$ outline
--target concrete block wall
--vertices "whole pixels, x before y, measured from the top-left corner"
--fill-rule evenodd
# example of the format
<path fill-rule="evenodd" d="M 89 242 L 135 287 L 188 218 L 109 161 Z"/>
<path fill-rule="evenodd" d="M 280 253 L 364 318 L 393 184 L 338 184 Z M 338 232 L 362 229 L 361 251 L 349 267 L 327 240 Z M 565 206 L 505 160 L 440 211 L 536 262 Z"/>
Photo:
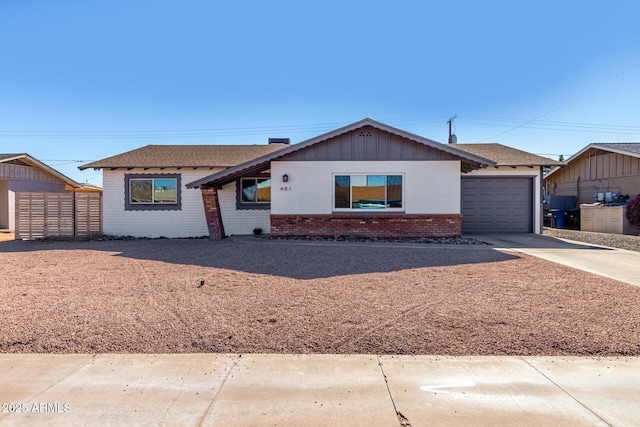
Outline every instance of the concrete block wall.
<path fill-rule="evenodd" d="M 162 236 L 172 238 L 208 236 L 209 232 L 207 226 L 201 193 L 200 189 L 186 189 L 186 184 L 209 175 L 215 172 L 207 168 L 198 170 L 174 169 L 134 169 L 130 171 L 124 170 L 104 170 L 103 179 L 103 233 L 114 235 L 128 235 L 155 238 Z M 125 173 L 166 174 L 181 173 L 182 201 L 181 210 L 152 211 L 148 210 L 130 211 L 125 211 Z"/>
<path fill-rule="evenodd" d="M 218 190 L 218 194 L 220 209 L 226 235 L 252 235 L 255 228 L 261 228 L 265 234 L 268 233 L 270 225 L 270 210 L 258 209 L 248 209 L 238 210 L 236 207 L 236 183 L 231 183 Z"/>

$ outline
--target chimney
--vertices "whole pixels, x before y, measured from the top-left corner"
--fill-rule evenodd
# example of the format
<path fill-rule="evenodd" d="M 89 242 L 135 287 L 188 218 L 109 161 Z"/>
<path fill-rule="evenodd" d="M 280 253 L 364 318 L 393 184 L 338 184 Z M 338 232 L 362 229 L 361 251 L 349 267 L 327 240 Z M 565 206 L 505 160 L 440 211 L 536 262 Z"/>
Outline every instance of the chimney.
<path fill-rule="evenodd" d="M 268 140 L 268 144 L 271 145 L 290 145 L 290 138 L 269 138 Z"/>

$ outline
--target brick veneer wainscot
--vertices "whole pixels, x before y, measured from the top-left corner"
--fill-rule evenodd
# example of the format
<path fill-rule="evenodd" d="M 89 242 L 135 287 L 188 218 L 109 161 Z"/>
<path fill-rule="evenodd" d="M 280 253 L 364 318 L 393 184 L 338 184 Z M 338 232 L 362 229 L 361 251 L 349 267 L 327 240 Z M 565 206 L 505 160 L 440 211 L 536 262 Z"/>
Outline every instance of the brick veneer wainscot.
<path fill-rule="evenodd" d="M 345 236 L 386 238 L 445 237 L 460 237 L 462 233 L 462 215 L 454 214 L 355 214 L 309 215 L 270 215 L 270 234 L 275 237 L 290 236 L 314 236 L 331 237 L 341 235 Z"/>
<path fill-rule="evenodd" d="M 225 236 L 224 228 L 220 212 L 220 208 L 217 189 L 213 188 L 202 188 L 201 191 L 205 213 L 206 220 L 209 232 L 209 236 L 210 240 L 222 240 Z"/>

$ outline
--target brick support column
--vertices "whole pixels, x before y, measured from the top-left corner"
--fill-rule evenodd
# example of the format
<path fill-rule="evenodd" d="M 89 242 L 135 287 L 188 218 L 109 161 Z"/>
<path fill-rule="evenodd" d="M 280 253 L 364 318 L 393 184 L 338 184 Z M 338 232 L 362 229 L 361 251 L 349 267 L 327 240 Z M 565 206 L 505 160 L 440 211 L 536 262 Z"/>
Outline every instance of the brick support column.
<path fill-rule="evenodd" d="M 217 189 L 213 188 L 202 188 L 201 191 L 205 213 L 206 220 L 209 232 L 209 236 L 210 240 L 222 240 L 225 236 L 223 224 L 220 211 Z"/>

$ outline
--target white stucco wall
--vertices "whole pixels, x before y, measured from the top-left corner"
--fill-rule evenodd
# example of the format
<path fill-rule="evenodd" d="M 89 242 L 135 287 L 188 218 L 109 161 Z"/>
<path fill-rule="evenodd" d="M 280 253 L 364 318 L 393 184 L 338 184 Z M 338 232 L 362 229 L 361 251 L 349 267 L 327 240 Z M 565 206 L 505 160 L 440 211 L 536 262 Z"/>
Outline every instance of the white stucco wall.
<path fill-rule="evenodd" d="M 264 210 L 246 209 L 240 210 L 236 210 L 236 183 L 225 185 L 222 190 L 218 190 L 218 198 L 220 206 L 220 210 L 223 221 L 225 235 L 252 235 L 255 228 L 262 228 L 264 234 L 268 234 L 270 227 L 270 210 Z"/>
<path fill-rule="evenodd" d="M 114 235 L 130 235 L 140 237 L 158 237 L 162 236 L 171 238 L 204 236 L 209 234 L 205 217 L 201 193 L 199 189 L 186 189 L 186 184 L 209 175 L 219 170 L 155 169 L 135 169 L 131 170 L 103 170 L 103 233 Z M 181 210 L 151 210 L 129 211 L 125 210 L 125 174 L 181 174 Z"/>
<path fill-rule="evenodd" d="M 543 204 L 541 187 L 542 185 L 540 169 L 539 167 L 530 168 L 525 166 L 521 166 L 513 168 L 511 167 L 487 168 L 478 170 L 467 173 L 465 176 L 474 177 L 479 177 L 483 176 L 490 177 L 505 177 L 509 176 L 514 177 L 529 177 L 533 178 L 533 197 L 534 209 L 533 213 L 534 219 L 534 233 L 538 234 L 542 233 L 542 209 Z"/>
<path fill-rule="evenodd" d="M 272 188 L 271 195 L 271 214 L 332 214 L 333 207 L 334 175 L 345 174 L 403 174 L 404 212 L 410 214 L 459 214 L 461 209 L 460 161 L 338 161 L 334 162 L 318 161 L 289 161 L 283 162 L 273 161 L 271 165 Z M 286 173 L 290 179 L 287 183 L 282 182 L 282 177 Z M 280 188 L 287 187 L 287 192 Z"/>

